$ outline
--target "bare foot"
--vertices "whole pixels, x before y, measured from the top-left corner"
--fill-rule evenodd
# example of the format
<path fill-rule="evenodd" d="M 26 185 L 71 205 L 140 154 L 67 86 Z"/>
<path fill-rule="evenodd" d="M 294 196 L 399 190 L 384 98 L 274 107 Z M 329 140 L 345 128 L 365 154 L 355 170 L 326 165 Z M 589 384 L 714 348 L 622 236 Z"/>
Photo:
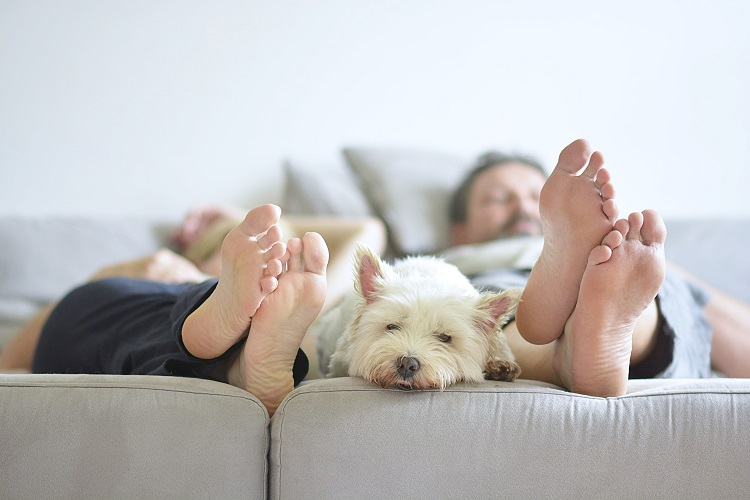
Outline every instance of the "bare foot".
<path fill-rule="evenodd" d="M 554 364 L 565 385 L 574 392 L 597 396 L 616 396 L 626 393 L 633 334 L 637 320 L 653 301 L 664 280 L 666 267 L 664 252 L 666 229 L 660 217 L 656 212 L 648 210 L 641 213 L 632 213 L 628 220 L 617 221 L 614 230 L 605 237 L 602 244 L 591 251 L 581 285 L 576 308 L 556 346 Z"/>
<path fill-rule="evenodd" d="M 183 326 L 182 336 L 185 347 L 194 356 L 205 359 L 212 359 L 224 353 L 248 332 L 252 318 L 267 295 L 275 290 L 278 284 L 277 277 L 282 271 L 282 259 L 287 249 L 281 241 L 281 231 L 277 225 L 281 211 L 276 205 L 265 205 L 251 210 L 242 222 L 228 233 L 221 246 L 222 269 L 216 289 L 201 306 L 188 317 Z"/>
<path fill-rule="evenodd" d="M 319 314 L 326 297 L 326 268 L 329 256 L 327 247 L 322 237 L 316 233 L 308 233 L 301 239 L 291 239 L 288 243 L 288 256 L 287 270 L 279 275 L 278 288 L 266 297 L 253 319 L 248 338 L 242 350 L 229 367 L 227 377 L 229 383 L 246 390 L 260 399 L 272 415 L 285 396 L 292 391 L 294 386 L 292 371 L 297 352 L 309 326 Z"/>
<path fill-rule="evenodd" d="M 562 150 L 556 167 L 544 185 L 540 197 L 540 211 L 544 240 L 543 250 L 531 273 L 517 310 L 517 326 L 524 339 L 535 344 L 545 344 L 557 339 L 562 333 L 566 322 L 575 308 L 580 284 L 590 253 L 612 229 L 618 213 L 609 172 L 603 167 L 604 157 L 598 152 L 591 153 L 589 143 L 578 139 Z"/>

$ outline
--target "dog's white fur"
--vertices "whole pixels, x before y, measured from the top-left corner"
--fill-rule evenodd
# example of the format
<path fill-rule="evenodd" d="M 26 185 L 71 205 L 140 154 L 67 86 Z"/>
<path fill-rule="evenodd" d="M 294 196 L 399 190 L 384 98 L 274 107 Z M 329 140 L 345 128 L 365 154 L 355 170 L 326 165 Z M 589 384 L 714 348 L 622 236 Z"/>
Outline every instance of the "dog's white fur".
<path fill-rule="evenodd" d="M 386 387 L 409 389 L 443 388 L 458 382 L 478 382 L 486 378 L 511 381 L 518 377 L 520 370 L 500 327 L 514 311 L 521 291 L 511 290 L 498 293 L 478 292 L 457 268 L 437 258 L 423 256 L 406 258 L 391 265 L 384 262 L 367 247 L 359 245 L 355 259 L 355 290 L 311 326 L 311 334 L 317 335 L 321 368 L 328 377 L 358 376 Z M 335 352 L 331 355 L 331 346 L 336 344 Z"/>

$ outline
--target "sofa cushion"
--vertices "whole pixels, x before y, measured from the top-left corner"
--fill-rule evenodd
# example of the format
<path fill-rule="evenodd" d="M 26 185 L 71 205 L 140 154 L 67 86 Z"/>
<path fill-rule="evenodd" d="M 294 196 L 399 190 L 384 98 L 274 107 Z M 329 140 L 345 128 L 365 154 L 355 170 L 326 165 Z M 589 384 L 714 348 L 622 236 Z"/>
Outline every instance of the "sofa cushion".
<path fill-rule="evenodd" d="M 381 389 L 361 379 L 344 378 L 316 381 L 302 386 L 289 395 L 272 418 L 269 498 L 494 498 L 741 498 L 750 490 L 750 455 L 746 449 L 750 439 L 750 428 L 746 422 L 750 409 L 750 386 L 747 380 L 710 379 L 632 381 L 626 396 L 604 399 L 573 394 L 550 385 L 521 381 L 513 383 L 488 382 L 475 386 L 459 385 L 443 391 L 405 391 Z"/>
<path fill-rule="evenodd" d="M 0 375 L 0 426 L 3 430 L 0 451 L 0 498 L 264 498 L 266 492 L 268 436 L 268 415 L 264 406 L 251 394 L 226 384 L 204 380 L 148 376 L 59 375 Z"/>

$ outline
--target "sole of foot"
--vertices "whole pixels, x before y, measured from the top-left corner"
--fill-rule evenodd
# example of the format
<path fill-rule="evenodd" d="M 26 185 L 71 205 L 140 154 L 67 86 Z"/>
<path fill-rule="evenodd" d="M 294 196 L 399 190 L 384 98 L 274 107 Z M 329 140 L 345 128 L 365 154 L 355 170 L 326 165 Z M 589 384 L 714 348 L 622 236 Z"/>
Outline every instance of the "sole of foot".
<path fill-rule="evenodd" d="M 301 239 L 289 240 L 286 268 L 278 277 L 278 287 L 266 297 L 254 317 L 247 340 L 241 352 L 229 370 L 228 379 L 231 384 L 238 386 L 259 397 L 271 415 L 294 386 L 292 371 L 297 352 L 309 327 L 321 311 L 326 297 L 326 268 L 329 256 L 327 247 L 322 237 L 316 233 L 308 233 Z"/>
<path fill-rule="evenodd" d="M 222 270 L 216 288 L 200 307 L 189 316 L 185 322 L 182 333 L 184 345 L 190 353 L 199 358 L 212 359 L 222 354 L 248 333 L 252 318 L 267 295 L 275 290 L 278 284 L 277 276 L 282 272 L 282 259 L 286 252 L 286 246 L 281 241 L 282 234 L 278 224 L 281 212 L 276 205 L 263 205 L 250 211 L 242 222 L 227 234 L 221 246 Z"/>
<path fill-rule="evenodd" d="M 655 211 L 647 211 L 631 214 L 628 219 L 617 221 L 615 227 L 590 254 L 581 284 L 577 305 L 565 327 L 565 332 L 556 345 L 554 364 L 565 385 L 574 392 L 596 396 L 617 396 L 626 393 L 633 335 L 655 335 L 657 326 L 656 320 L 640 321 L 641 316 L 654 300 L 664 280 L 666 269 L 664 250 L 666 231 L 663 221 Z"/>
<path fill-rule="evenodd" d="M 619 212 L 614 198 L 615 189 L 608 171 L 604 167 L 604 157 L 598 152 L 593 152 L 585 140 L 578 140 L 565 147 L 560 155 L 558 163 L 546 182 L 540 195 L 540 210 L 544 239 L 543 251 L 532 271 L 518 307 L 517 322 L 519 332 L 529 342 L 536 344 L 545 344 L 557 339 L 562 333 L 566 322 L 575 308 L 581 281 L 590 253 L 612 229 Z"/>

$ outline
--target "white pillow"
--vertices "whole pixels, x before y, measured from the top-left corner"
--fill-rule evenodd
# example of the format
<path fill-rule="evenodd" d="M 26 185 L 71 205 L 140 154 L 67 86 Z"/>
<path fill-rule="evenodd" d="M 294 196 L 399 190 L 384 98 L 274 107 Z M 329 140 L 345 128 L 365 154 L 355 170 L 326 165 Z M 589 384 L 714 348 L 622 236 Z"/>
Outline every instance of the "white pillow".
<path fill-rule="evenodd" d="M 316 167 L 300 164 L 287 160 L 284 165 L 285 189 L 281 207 L 284 213 L 295 215 L 336 215 L 357 217 L 372 216 L 373 212 L 358 183 L 357 179 L 349 169 L 344 164 Z"/>
<path fill-rule="evenodd" d="M 449 204 L 451 195 L 472 165 L 472 159 L 434 151 L 397 148 L 370 148 L 350 147 L 344 149 L 344 155 L 353 171 L 357 176 L 375 214 L 383 219 L 388 229 L 392 250 L 397 256 L 410 254 L 431 253 L 446 248 L 449 244 Z"/>

